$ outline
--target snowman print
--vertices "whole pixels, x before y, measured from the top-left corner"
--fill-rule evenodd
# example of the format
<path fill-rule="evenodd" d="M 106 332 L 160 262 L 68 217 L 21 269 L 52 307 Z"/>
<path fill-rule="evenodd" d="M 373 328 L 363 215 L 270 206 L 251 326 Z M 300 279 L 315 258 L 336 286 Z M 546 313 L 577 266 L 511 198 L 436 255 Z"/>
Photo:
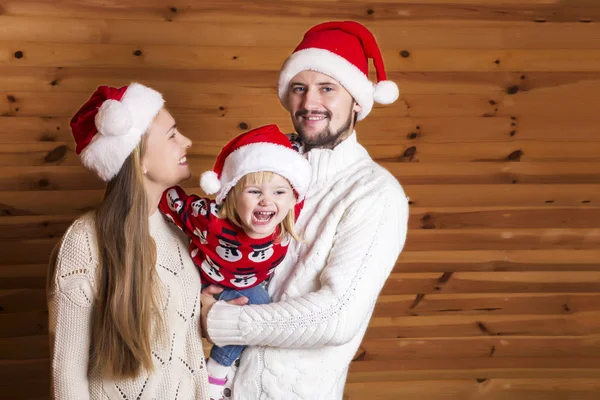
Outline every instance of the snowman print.
<path fill-rule="evenodd" d="M 218 218 L 219 216 L 220 207 L 216 204 L 217 203 L 212 202 L 210 204 L 210 214 Z"/>
<path fill-rule="evenodd" d="M 201 245 L 202 244 L 206 244 L 208 243 L 207 238 L 207 232 L 206 230 L 202 231 L 200 229 L 196 228 L 194 230 L 194 234 L 198 237 L 199 237 Z"/>
<path fill-rule="evenodd" d="M 174 189 L 170 189 L 167 193 L 167 200 L 169 208 L 173 211 L 180 213 L 183 207 L 183 203 L 181 199 L 180 199 L 176 190 Z"/>
<path fill-rule="evenodd" d="M 219 266 L 212 261 L 208 256 L 205 256 L 205 260 L 201 263 L 201 268 L 212 280 L 216 282 L 220 282 L 224 280 L 223 276 L 220 272 Z"/>
<path fill-rule="evenodd" d="M 249 274 L 245 275 L 234 275 L 234 279 L 230 280 L 231 284 L 239 288 L 246 288 L 255 284 L 257 281 L 255 274 Z"/>
<path fill-rule="evenodd" d="M 219 240 L 219 246 L 217 246 L 216 251 L 219 256 L 222 259 L 229 262 L 234 262 L 238 261 L 243 257 L 241 253 L 238 249 L 240 243 L 235 240 L 229 239 L 222 236 L 218 236 Z"/>
<path fill-rule="evenodd" d="M 193 217 L 198 217 L 198 215 L 206 215 L 207 213 L 207 200 L 202 198 L 191 203 L 192 213 Z"/>
<path fill-rule="evenodd" d="M 256 263 L 263 262 L 269 259 L 274 253 L 273 246 L 273 242 L 268 242 L 263 244 L 257 245 L 251 245 L 253 251 L 249 254 L 248 258 L 252 261 Z"/>

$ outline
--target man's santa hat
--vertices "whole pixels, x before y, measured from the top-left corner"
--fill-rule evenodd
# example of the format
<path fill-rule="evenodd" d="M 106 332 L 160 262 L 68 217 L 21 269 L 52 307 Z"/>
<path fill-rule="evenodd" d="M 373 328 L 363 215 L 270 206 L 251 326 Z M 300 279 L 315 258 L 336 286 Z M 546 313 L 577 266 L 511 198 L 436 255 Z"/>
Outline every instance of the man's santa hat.
<path fill-rule="evenodd" d="M 348 91 L 362 108 L 358 115 L 358 120 L 362 120 L 370 113 L 374 102 L 382 104 L 391 104 L 399 97 L 399 91 L 397 85 L 391 81 L 387 80 L 381 53 L 373 34 L 365 27 L 357 22 L 350 21 L 326 22 L 313 27 L 304 36 L 302 41 L 283 65 L 278 84 L 279 99 L 284 107 L 289 110 L 287 103 L 287 94 L 290 82 L 294 76 L 303 71 L 308 70 L 319 72 L 334 78 Z M 372 59 L 376 70 L 377 84 L 372 83 L 368 78 L 368 59 Z"/>
<path fill-rule="evenodd" d="M 216 160 L 213 170 L 204 172 L 201 176 L 200 185 L 204 192 L 208 194 L 216 194 L 216 203 L 221 205 L 228 193 L 242 177 L 249 173 L 270 171 L 287 179 L 296 193 L 298 203 L 304 199 L 311 177 L 311 168 L 309 163 L 301 154 L 294 150 L 287 136 L 281 132 L 276 125 L 267 125 L 244 133 L 231 140 L 222 150 Z"/>
<path fill-rule="evenodd" d="M 119 88 L 100 86 L 72 118 L 70 124 L 73 135 L 77 145 L 76 150 L 84 166 L 93 171 L 104 181 L 108 182 L 119 172 L 126 159 L 133 151 L 140 141 L 142 136 L 151 124 L 154 118 L 164 105 L 164 101 L 160 93 L 138 83 L 131 83 L 130 85 Z"/>

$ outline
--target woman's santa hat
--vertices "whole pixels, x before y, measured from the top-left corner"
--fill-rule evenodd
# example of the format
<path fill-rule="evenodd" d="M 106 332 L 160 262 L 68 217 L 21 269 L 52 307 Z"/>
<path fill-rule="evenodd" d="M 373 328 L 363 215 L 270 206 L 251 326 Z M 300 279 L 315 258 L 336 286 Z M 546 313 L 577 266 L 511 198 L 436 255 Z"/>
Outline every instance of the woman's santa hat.
<path fill-rule="evenodd" d="M 150 126 L 154 118 L 163 107 L 164 101 L 160 93 L 139 83 L 131 83 L 130 85 L 119 88 L 100 86 L 72 118 L 70 124 L 73 135 L 77 145 L 76 150 L 84 166 L 93 171 L 104 181 L 108 182 L 119 172 L 126 159 L 133 151 L 140 141 L 142 136 Z"/>
<path fill-rule="evenodd" d="M 216 203 L 221 205 L 228 193 L 242 177 L 249 173 L 269 171 L 277 174 L 287 179 L 296 193 L 298 203 L 304 199 L 311 177 L 311 167 L 309 163 L 301 154 L 294 150 L 287 136 L 281 132 L 276 125 L 267 125 L 244 133 L 231 140 L 222 150 L 216 160 L 213 170 L 204 172 L 200 179 L 200 186 L 206 194 L 216 194 Z"/>
<path fill-rule="evenodd" d="M 310 29 L 304 36 L 302 41 L 286 61 L 281 71 L 278 86 L 278 93 L 282 105 L 289 110 L 287 103 L 287 94 L 290 82 L 294 76 L 303 71 L 308 70 L 319 72 L 336 79 L 353 97 L 362 108 L 358 115 L 358 120 L 362 120 L 370 113 L 374 102 L 382 104 L 392 104 L 399 96 L 399 91 L 397 86 L 394 82 L 387 80 L 381 53 L 373 34 L 364 26 L 356 22 L 351 21 L 322 23 Z M 372 59 L 376 70 L 377 84 L 372 83 L 368 78 L 368 59 Z"/>

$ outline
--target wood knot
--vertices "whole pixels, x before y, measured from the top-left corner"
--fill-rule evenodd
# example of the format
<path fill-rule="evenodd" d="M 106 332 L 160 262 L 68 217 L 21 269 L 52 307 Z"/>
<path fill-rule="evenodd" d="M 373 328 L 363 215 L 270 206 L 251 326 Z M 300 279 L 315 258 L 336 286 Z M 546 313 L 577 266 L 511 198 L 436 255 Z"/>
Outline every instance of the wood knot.
<path fill-rule="evenodd" d="M 497 59 L 493 62 L 497 65 L 500 64 L 500 60 L 498 59 Z"/>
<path fill-rule="evenodd" d="M 506 90 L 506 93 L 510 95 L 513 95 L 519 92 L 520 89 L 519 86 L 515 85 L 511 85 L 513 86 L 509 86 Z"/>
<path fill-rule="evenodd" d="M 9 103 L 14 103 L 16 102 L 16 98 L 12 95 L 7 95 L 7 99 Z"/>
<path fill-rule="evenodd" d="M 412 147 L 408 147 L 404 152 L 401 158 L 401 160 L 404 160 L 413 161 L 417 151 L 416 146 L 410 146 Z"/>
<path fill-rule="evenodd" d="M 170 11 L 174 13 L 175 13 L 179 10 L 175 7 L 170 7 Z"/>
<path fill-rule="evenodd" d="M 491 101 L 490 99 L 488 103 L 493 106 L 494 105 L 496 105 L 496 101 L 492 99 Z"/>
<path fill-rule="evenodd" d="M 415 139 L 419 137 L 419 134 L 415 132 L 412 132 L 407 135 L 408 139 Z"/>
<path fill-rule="evenodd" d="M 139 50 L 135 50 L 133 53 L 134 56 L 138 56 L 138 57 L 142 55 L 143 54 L 141 50 L 137 49 Z"/>
<path fill-rule="evenodd" d="M 520 161 L 521 157 L 525 154 L 521 151 L 523 150 L 515 150 L 507 156 L 507 160 L 512 161 Z"/>
<path fill-rule="evenodd" d="M 39 179 L 37 183 L 40 188 L 47 188 L 50 184 L 49 180 L 45 178 Z"/>
<path fill-rule="evenodd" d="M 367 9 L 366 13 L 369 15 L 373 15 L 374 14 L 374 10 L 372 9 Z"/>
<path fill-rule="evenodd" d="M 410 52 L 406 50 L 403 50 L 400 52 L 400 56 L 404 58 L 408 58 L 410 56 Z"/>
<path fill-rule="evenodd" d="M 14 52 L 14 57 L 18 59 L 19 59 L 23 58 L 24 54 L 23 51 L 19 51 L 21 50 Z"/>
<path fill-rule="evenodd" d="M 64 159 L 67 153 L 68 149 L 69 148 L 65 145 L 60 145 L 62 146 L 57 147 L 49 152 L 48 153 L 44 158 L 44 162 L 48 163 L 52 163 L 60 161 Z"/>
<path fill-rule="evenodd" d="M 58 80 L 54 80 L 50 82 L 50 85 L 53 86 L 57 86 L 59 82 Z"/>
<path fill-rule="evenodd" d="M 248 124 L 244 122 L 240 122 L 238 125 L 239 129 L 243 130 L 247 130 L 248 128 Z"/>

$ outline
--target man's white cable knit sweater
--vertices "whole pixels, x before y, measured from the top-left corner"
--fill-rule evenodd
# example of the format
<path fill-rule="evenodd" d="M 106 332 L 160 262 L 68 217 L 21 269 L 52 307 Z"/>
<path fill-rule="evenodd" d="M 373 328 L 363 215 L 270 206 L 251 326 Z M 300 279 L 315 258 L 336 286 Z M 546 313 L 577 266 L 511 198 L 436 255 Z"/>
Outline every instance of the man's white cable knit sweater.
<path fill-rule="evenodd" d="M 161 400 L 166 399 L 193 400 L 197 399 L 208 400 L 206 371 L 200 334 L 200 276 L 188 253 L 188 239 L 173 225 L 166 222 L 158 210 L 150 219 L 150 229 L 157 246 L 157 269 L 165 297 L 163 314 L 166 324 L 163 336 L 167 340 L 159 341 L 157 337 L 153 337 L 153 350 L 154 372 L 132 379 L 115 381 L 104 378 L 98 370 L 90 367 L 91 330 L 94 295 L 97 282 L 98 251 L 93 213 L 89 213 L 75 221 L 65 234 L 58 248 L 55 275 L 50 277 L 48 298 L 50 342 L 52 366 L 52 398 L 63 400 Z"/>
<path fill-rule="evenodd" d="M 268 289 L 274 303 L 268 305 L 234 306 L 218 301 L 208 315 L 208 333 L 217 345 L 251 345 L 244 352 L 234 380 L 233 398 L 237 400 L 272 399 L 334 400 L 342 398 L 348 367 L 363 337 L 379 293 L 405 242 L 408 218 L 408 201 L 399 183 L 389 172 L 375 163 L 353 134 L 333 150 L 314 149 L 306 154 L 313 168 L 313 176 L 302 214 L 297 223 L 298 231 L 306 243 L 292 242 L 285 260 L 277 269 Z"/>

